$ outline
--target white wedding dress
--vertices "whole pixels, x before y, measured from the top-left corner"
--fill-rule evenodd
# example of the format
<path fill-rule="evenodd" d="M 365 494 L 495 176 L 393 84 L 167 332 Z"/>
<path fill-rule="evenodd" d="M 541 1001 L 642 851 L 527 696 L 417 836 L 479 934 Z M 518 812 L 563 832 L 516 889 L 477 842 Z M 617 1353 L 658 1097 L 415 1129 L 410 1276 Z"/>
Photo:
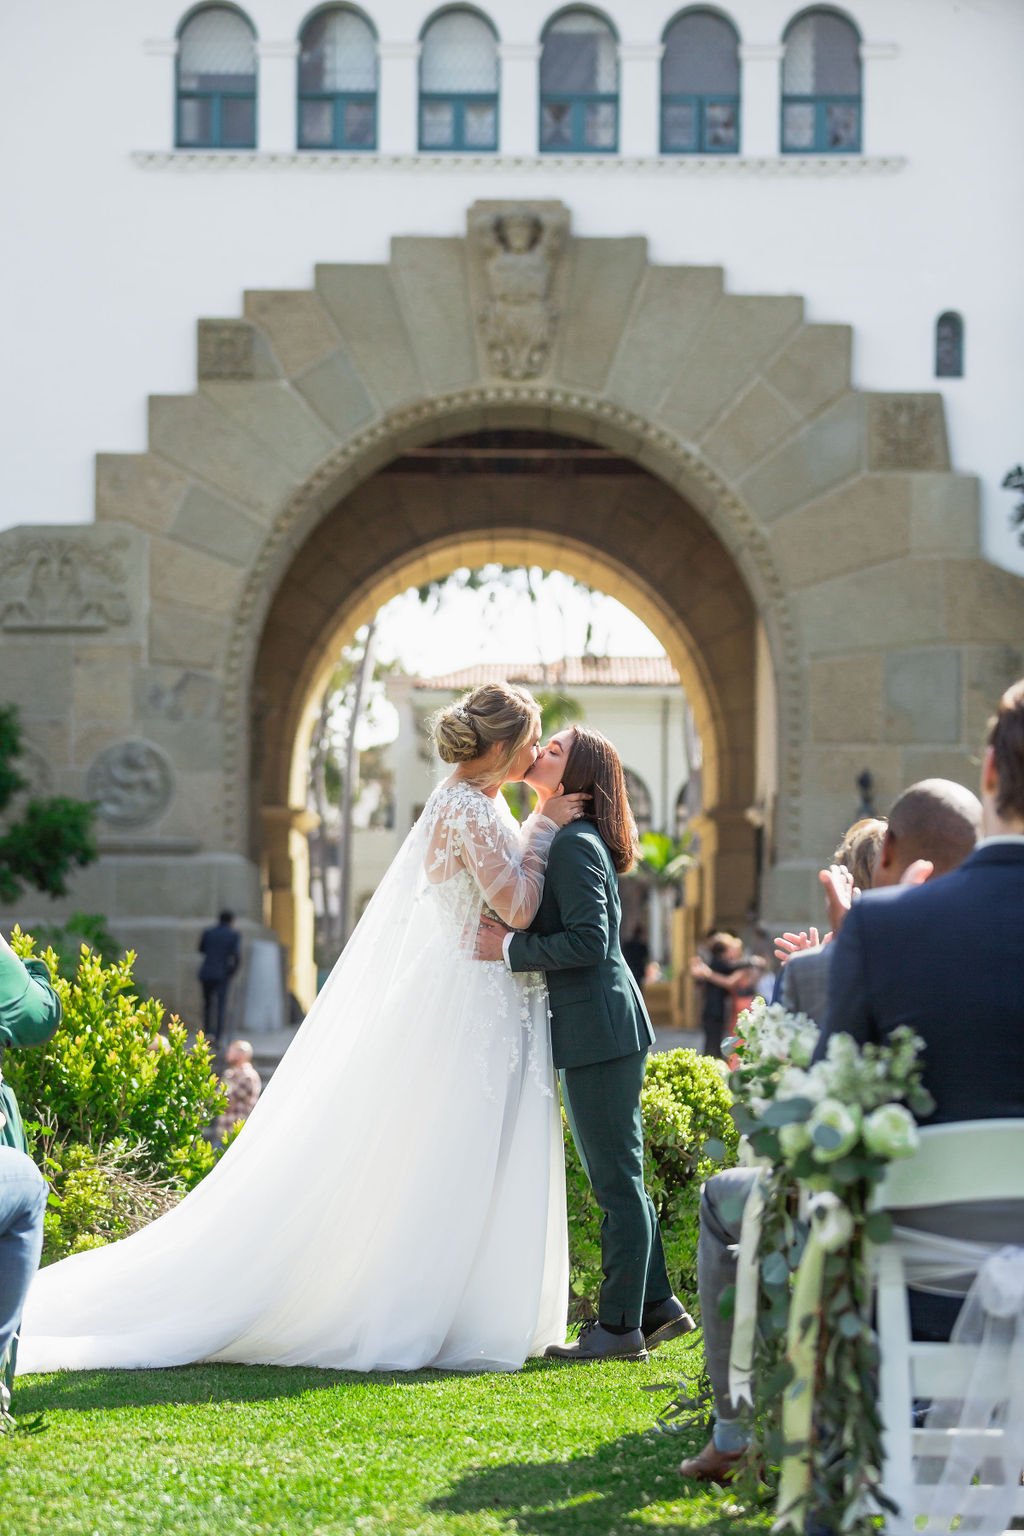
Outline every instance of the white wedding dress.
<path fill-rule="evenodd" d="M 203 1360 L 317 1366 L 356 1370 L 437 1368 L 511 1370 L 565 1335 L 568 1267 L 562 1139 L 543 980 L 472 959 L 473 938 L 485 903 L 515 927 L 527 924 L 538 906 L 554 823 L 536 815 L 520 830 L 500 795 L 494 801 L 461 781 L 449 781 L 433 793 L 239 1138 L 207 1177 L 173 1210 L 133 1236 L 40 1270 L 28 1295 L 17 1370 L 156 1367 Z"/>

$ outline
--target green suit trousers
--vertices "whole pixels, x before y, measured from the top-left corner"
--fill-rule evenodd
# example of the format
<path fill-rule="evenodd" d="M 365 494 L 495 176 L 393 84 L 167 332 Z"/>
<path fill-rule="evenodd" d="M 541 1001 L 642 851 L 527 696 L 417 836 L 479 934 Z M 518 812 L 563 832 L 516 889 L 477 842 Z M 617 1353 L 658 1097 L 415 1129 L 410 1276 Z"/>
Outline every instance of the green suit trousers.
<path fill-rule="evenodd" d="M 647 1053 L 646 1049 L 631 1054 L 584 1066 L 564 1068 L 559 1072 L 567 1118 L 580 1159 L 604 1217 L 601 1230 L 602 1267 L 605 1278 L 600 1291 L 599 1322 L 616 1327 L 640 1327 L 644 1309 L 672 1296 L 656 1212 L 644 1184 L 643 1145 L 640 1099 Z"/>

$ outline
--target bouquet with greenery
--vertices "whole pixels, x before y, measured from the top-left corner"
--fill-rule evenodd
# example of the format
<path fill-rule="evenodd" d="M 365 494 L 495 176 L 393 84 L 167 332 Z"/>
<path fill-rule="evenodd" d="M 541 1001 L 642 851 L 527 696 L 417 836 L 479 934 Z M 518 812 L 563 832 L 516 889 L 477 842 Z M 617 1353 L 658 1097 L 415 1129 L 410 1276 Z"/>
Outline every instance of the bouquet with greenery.
<path fill-rule="evenodd" d="M 754 1445 L 749 1468 L 758 1484 L 773 1463 L 781 1463 L 778 1527 L 802 1529 L 810 1510 L 821 1522 L 843 1532 L 868 1530 L 880 1503 L 881 1429 L 877 1406 L 877 1344 L 872 1324 L 866 1248 L 891 1236 L 889 1216 L 872 1210 L 872 1195 L 892 1160 L 912 1154 L 918 1143 L 916 1120 L 934 1107 L 920 1077 L 920 1041 L 908 1028 L 895 1031 L 885 1045 L 858 1045 L 849 1035 L 832 1036 L 823 1059 L 814 1061 L 818 1030 L 808 1018 L 757 1003 L 740 1021 L 741 1037 L 732 1043 L 738 1063 L 730 1078 L 736 1123 L 761 1169 L 754 1222 L 745 1214 L 736 1296 L 735 1351 L 741 1357 L 747 1336 L 752 1349 Z"/>

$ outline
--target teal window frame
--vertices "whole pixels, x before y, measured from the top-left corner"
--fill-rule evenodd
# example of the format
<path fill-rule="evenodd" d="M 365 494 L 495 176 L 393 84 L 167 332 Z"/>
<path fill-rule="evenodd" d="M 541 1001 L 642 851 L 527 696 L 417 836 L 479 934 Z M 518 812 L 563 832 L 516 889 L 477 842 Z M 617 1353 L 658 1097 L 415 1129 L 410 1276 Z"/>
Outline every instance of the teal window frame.
<path fill-rule="evenodd" d="M 342 150 L 371 153 L 376 151 L 378 139 L 378 91 L 303 91 L 297 95 L 296 141 L 298 149 L 307 152 Z M 305 104 L 325 101 L 333 104 L 331 142 L 327 144 L 304 142 L 302 134 L 302 109 Z M 371 143 L 351 143 L 346 140 L 344 128 L 345 109 L 348 104 L 371 105 L 373 116 L 373 130 Z"/>
<path fill-rule="evenodd" d="M 620 93 L 616 91 L 607 93 L 592 93 L 550 92 L 541 95 L 538 125 L 538 143 L 540 153 L 553 154 L 586 154 L 609 155 L 618 153 L 620 129 Z M 610 146 L 594 146 L 585 144 L 586 108 L 595 104 L 612 104 L 615 110 L 615 124 L 614 143 Z M 571 138 L 569 145 L 545 145 L 543 141 L 544 111 L 548 105 L 570 105 Z"/>
<path fill-rule="evenodd" d="M 819 154 L 848 155 L 862 153 L 863 107 L 863 94 L 795 95 L 782 95 L 780 122 L 780 144 L 782 154 Z M 856 144 L 852 146 L 831 147 L 828 143 L 827 111 L 833 105 L 857 106 L 857 127 Z M 785 119 L 787 106 L 809 104 L 814 106 L 814 143 L 810 146 L 787 146 L 785 139 Z"/>
<path fill-rule="evenodd" d="M 258 141 L 257 104 L 258 91 L 254 88 L 242 90 L 183 90 L 179 85 L 176 90 L 175 133 L 176 149 L 255 149 Z M 253 106 L 251 141 L 226 143 L 223 134 L 223 104 L 225 100 L 248 101 Z M 205 101 L 211 103 L 211 132 L 208 140 L 202 141 L 194 140 L 184 141 L 182 134 L 182 106 L 190 101 Z"/>
<path fill-rule="evenodd" d="M 739 154 L 741 138 L 741 99 L 739 95 L 719 94 L 663 93 L 661 99 L 660 138 L 660 152 L 664 155 L 700 154 L 704 155 Z M 666 107 L 687 104 L 694 106 L 698 125 L 697 144 L 691 149 L 668 145 L 666 141 Z M 709 146 L 707 142 L 706 121 L 706 108 L 711 105 L 728 105 L 734 109 L 736 124 L 736 143 L 732 146 Z"/>
<path fill-rule="evenodd" d="M 418 111 L 418 148 L 421 153 L 493 153 L 498 150 L 500 127 L 499 111 L 500 105 L 500 92 L 425 92 L 421 90 L 419 94 Z M 453 138 L 451 143 L 446 145 L 428 145 L 424 143 L 423 122 L 423 107 L 431 104 L 450 105 L 453 109 Z M 465 123 L 466 107 L 477 105 L 492 106 L 494 113 L 494 142 L 488 145 L 468 144 L 465 139 Z"/>

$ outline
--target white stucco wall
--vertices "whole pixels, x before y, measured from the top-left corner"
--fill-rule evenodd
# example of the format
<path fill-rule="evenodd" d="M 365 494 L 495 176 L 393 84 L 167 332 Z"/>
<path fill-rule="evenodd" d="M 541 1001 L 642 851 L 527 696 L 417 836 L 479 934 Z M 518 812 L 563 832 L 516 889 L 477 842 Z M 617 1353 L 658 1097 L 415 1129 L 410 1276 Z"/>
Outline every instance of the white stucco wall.
<path fill-rule="evenodd" d="M 3 408 L 0 412 L 0 523 L 87 521 L 92 515 L 93 454 L 144 448 L 147 394 L 187 392 L 194 386 L 196 318 L 239 314 L 243 289 L 309 287 L 315 262 L 385 261 L 393 234 L 459 234 L 468 204 L 481 197 L 554 196 L 567 202 L 579 235 L 646 235 L 655 263 L 721 265 L 733 292 L 804 294 L 810 319 L 853 325 L 855 383 L 868 389 L 943 390 L 955 467 L 982 477 L 987 553 L 999 562 L 1024 571 L 1024 557 L 1006 523 L 1011 497 L 997 487 L 1007 468 L 1024 456 L 1024 287 L 1018 279 L 1024 227 L 1018 180 L 1024 116 L 1018 69 L 1024 46 L 1024 5 L 1018 0 L 854 0 L 847 10 L 864 38 L 864 158 L 851 169 L 778 157 L 778 44 L 798 0 L 732 0 L 727 7 L 743 43 L 743 155 L 714 164 L 658 163 L 657 44 L 677 6 L 665 0 L 617 0 L 605 8 L 623 41 L 621 151 L 648 163 L 536 161 L 536 43 L 554 4 L 536 0 L 493 0 L 487 7 L 503 45 L 501 152 L 472 160 L 416 157 L 415 40 L 433 7 L 418 0 L 381 0 L 366 7 L 382 39 L 381 157 L 329 164 L 294 156 L 294 41 L 309 6 L 299 0 L 255 0 L 247 8 L 260 40 L 260 152 L 231 167 L 166 155 L 173 145 L 173 38 L 186 7 L 171 0 L 8 0 L 0 20 L 0 143 L 4 145 L 2 206 Z M 934 380 L 932 327 L 944 309 L 959 309 L 966 322 L 966 378 Z"/>

